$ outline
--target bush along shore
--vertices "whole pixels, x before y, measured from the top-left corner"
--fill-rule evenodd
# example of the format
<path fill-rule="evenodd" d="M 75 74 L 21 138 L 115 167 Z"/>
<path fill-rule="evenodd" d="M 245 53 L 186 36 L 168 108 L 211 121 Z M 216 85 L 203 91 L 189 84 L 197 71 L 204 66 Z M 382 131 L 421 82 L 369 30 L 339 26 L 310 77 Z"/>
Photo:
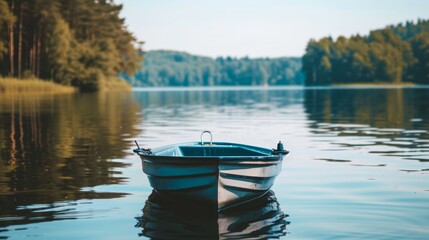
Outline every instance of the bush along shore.
<path fill-rule="evenodd" d="M 0 93 L 12 93 L 16 94 L 23 93 L 69 93 L 78 92 L 79 88 L 72 86 L 67 86 L 63 85 L 50 81 L 42 80 L 34 78 L 27 79 L 9 78 L 0 78 Z M 98 88 L 99 91 L 131 91 L 131 86 L 124 80 L 120 78 L 110 78 L 107 80 L 101 82 Z"/>
<path fill-rule="evenodd" d="M 70 86 L 64 86 L 57 83 L 42 80 L 38 79 L 28 79 L 6 78 L 0 78 L 0 93 L 59 93 L 72 93 L 77 91 L 78 89 L 74 87 Z"/>

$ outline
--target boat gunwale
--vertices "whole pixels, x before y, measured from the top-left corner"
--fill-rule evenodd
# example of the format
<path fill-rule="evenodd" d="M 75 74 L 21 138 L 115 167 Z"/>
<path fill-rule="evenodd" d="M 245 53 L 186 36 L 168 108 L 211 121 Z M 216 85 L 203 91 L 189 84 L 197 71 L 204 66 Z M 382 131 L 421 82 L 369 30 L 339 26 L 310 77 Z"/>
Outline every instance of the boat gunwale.
<path fill-rule="evenodd" d="M 144 160 L 154 160 L 166 162 L 173 161 L 176 163 L 201 163 L 199 164 L 212 163 L 210 162 L 217 163 L 219 160 L 226 164 L 229 162 L 234 163 L 250 161 L 253 164 L 258 161 L 265 161 L 260 164 L 266 164 L 273 160 L 273 164 L 274 163 L 282 161 L 281 155 L 287 155 L 285 154 L 273 154 L 273 150 L 265 148 L 243 144 L 228 142 L 214 142 L 211 144 L 205 144 L 203 145 L 199 142 L 185 142 L 183 143 L 173 144 L 160 147 L 147 151 L 143 149 L 135 149 L 134 151 Z M 206 156 L 200 155 L 187 156 L 179 155 L 175 156 L 171 155 L 157 155 L 170 149 L 179 148 L 181 147 L 193 147 L 197 148 L 208 147 L 214 147 L 212 148 L 222 147 L 241 148 L 260 155 L 251 155 L 237 156 L 233 155 L 217 156 Z M 203 163 L 201 161 L 201 159 L 205 159 Z M 184 161 L 180 161 L 181 158 Z"/>
<path fill-rule="evenodd" d="M 273 154 L 273 150 L 266 148 L 237 143 L 227 142 L 214 142 L 211 144 L 205 144 L 203 145 L 199 142 L 186 142 L 182 143 L 172 144 L 164 146 L 155 148 L 148 151 L 145 149 L 140 148 L 134 149 L 134 152 L 141 156 L 152 156 L 175 157 L 205 157 L 209 158 L 212 157 L 216 158 L 223 157 L 262 157 L 277 156 L 277 154 Z M 248 151 L 257 153 L 262 155 L 254 155 L 232 156 L 227 155 L 223 156 L 184 156 L 156 155 L 170 149 L 178 148 L 182 147 L 205 148 L 209 147 L 212 148 L 222 148 L 220 147 L 229 148 L 240 148 L 248 150 Z"/>
<path fill-rule="evenodd" d="M 191 165 L 195 166 L 200 165 L 216 165 L 221 164 L 226 165 L 231 164 L 231 165 L 235 164 L 258 165 L 272 165 L 281 163 L 282 161 L 281 157 L 277 156 L 249 157 L 191 157 L 169 156 L 160 156 L 140 155 L 142 161 L 157 163 L 173 164 L 180 165 Z"/>

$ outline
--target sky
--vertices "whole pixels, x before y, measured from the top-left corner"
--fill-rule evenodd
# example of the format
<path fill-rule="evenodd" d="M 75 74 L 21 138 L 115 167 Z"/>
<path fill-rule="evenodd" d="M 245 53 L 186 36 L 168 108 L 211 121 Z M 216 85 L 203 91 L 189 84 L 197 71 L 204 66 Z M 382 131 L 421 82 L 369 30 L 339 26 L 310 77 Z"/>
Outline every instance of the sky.
<path fill-rule="evenodd" d="M 415 22 L 419 19 L 429 19 L 429 0 L 116 0 L 115 3 L 123 4 L 121 15 L 125 20 L 126 27 L 140 41 L 144 41 L 143 49 L 147 51 L 160 49 L 181 51 L 193 54 L 212 57 L 226 56 L 239 57 L 285 57 L 302 56 L 305 52 L 305 48 L 309 40 L 330 36 L 335 39 L 340 35 L 348 37 L 358 34 L 363 35 L 368 35 L 370 31 L 409 21 Z"/>

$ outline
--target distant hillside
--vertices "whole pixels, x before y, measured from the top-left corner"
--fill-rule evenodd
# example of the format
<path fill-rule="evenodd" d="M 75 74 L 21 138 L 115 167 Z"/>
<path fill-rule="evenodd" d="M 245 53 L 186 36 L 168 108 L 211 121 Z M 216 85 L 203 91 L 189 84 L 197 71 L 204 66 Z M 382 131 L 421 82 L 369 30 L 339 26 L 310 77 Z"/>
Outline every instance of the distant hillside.
<path fill-rule="evenodd" d="M 305 54 L 303 58 L 303 69 L 306 78 L 305 85 L 345 84 L 343 83 L 387 83 L 400 84 L 404 82 L 422 84 L 429 84 L 429 20 L 420 20 L 416 23 L 410 22 L 393 26 L 389 26 L 380 30 L 371 31 L 368 36 L 360 36 L 358 35 L 348 38 L 341 36 L 334 41 L 331 37 L 326 37 L 319 40 L 310 40 L 307 46 Z"/>
<path fill-rule="evenodd" d="M 214 58 L 193 55 L 183 52 L 160 50 L 155 51 L 149 51 L 145 53 L 143 65 L 143 69 L 139 71 L 133 76 L 122 76 L 134 86 L 216 86 L 225 85 L 229 86 L 236 85 L 280 85 L 303 84 L 304 77 L 301 71 L 302 65 L 301 58 L 257 58 L 253 59 L 247 58 Z"/>

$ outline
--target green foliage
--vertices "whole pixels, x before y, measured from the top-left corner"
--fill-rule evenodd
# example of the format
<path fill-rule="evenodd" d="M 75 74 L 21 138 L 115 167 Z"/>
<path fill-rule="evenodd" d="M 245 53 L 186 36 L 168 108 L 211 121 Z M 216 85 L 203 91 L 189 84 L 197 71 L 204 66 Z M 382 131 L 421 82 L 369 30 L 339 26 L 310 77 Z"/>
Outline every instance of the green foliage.
<path fill-rule="evenodd" d="M 411 73 L 417 81 L 417 83 L 428 83 L 427 79 L 429 79 L 429 30 L 428 32 L 420 33 L 414 38 L 411 40 L 411 44 L 413 51 L 414 56 L 417 60 L 415 64 L 411 66 Z"/>
<path fill-rule="evenodd" d="M 330 38 L 323 38 L 318 41 L 311 39 L 307 45 L 306 52 L 302 59 L 303 63 L 303 71 L 306 77 L 305 83 L 308 85 L 320 85 L 342 83 L 372 83 L 376 82 L 391 83 L 411 82 L 425 84 L 429 84 L 429 64 L 427 55 L 429 52 L 428 36 L 429 30 L 429 21 L 419 20 L 416 25 L 411 22 L 407 22 L 405 26 L 401 24 L 370 32 L 369 36 L 363 37 L 358 35 L 347 38 L 340 36 L 335 42 Z"/>
<path fill-rule="evenodd" d="M 9 23 L 13 23 L 15 20 L 15 18 L 11 12 L 6 1 L 4 0 L 0 0 L 0 62 L 7 52 L 8 48 L 7 47 L 7 39 L 8 35 L 6 34 L 7 32 L 7 24 Z"/>
<path fill-rule="evenodd" d="M 58 19 L 53 22 L 52 28 L 49 32 L 49 36 L 47 39 L 47 47 L 48 45 L 47 53 L 47 57 L 49 61 L 52 72 L 52 78 L 57 82 L 62 83 L 66 85 L 70 85 L 67 75 L 68 71 L 66 69 L 69 62 L 70 58 L 68 57 L 71 51 L 71 47 L 72 37 L 71 32 L 66 22 L 61 18 L 57 17 Z"/>
<path fill-rule="evenodd" d="M 117 5 L 112 1 L 62 0 L 32 0 L 22 1 L 14 0 L 8 1 L 0 0 L 0 75 L 7 76 L 21 77 L 25 74 L 42 79 L 51 80 L 64 85 L 72 85 L 84 91 L 102 90 L 111 77 L 118 76 L 122 71 L 132 75 L 139 69 L 142 58 L 136 47 L 136 40 L 131 33 L 126 30 L 123 19 L 118 16 L 123 6 Z"/>
<path fill-rule="evenodd" d="M 411 21 L 407 21 L 404 26 L 402 23 L 401 23 L 396 26 L 389 26 L 388 28 L 392 30 L 396 35 L 400 36 L 402 40 L 406 40 L 404 41 L 410 40 L 416 36 L 421 33 L 428 32 L 429 32 L 429 21 L 425 20 L 419 19 L 416 24 Z"/>
<path fill-rule="evenodd" d="M 133 85 L 136 86 L 196 86 L 233 85 L 276 85 L 299 84 L 303 84 L 303 76 L 300 71 L 301 67 L 301 63 L 300 58 L 277 58 L 273 59 L 263 58 L 251 59 L 246 57 L 238 59 L 229 57 L 213 59 L 213 58 L 191 55 L 183 52 L 165 51 L 150 51 L 145 54 L 145 60 L 143 64 L 143 70 L 138 71 L 135 75 L 131 76 L 122 75 Z"/>

